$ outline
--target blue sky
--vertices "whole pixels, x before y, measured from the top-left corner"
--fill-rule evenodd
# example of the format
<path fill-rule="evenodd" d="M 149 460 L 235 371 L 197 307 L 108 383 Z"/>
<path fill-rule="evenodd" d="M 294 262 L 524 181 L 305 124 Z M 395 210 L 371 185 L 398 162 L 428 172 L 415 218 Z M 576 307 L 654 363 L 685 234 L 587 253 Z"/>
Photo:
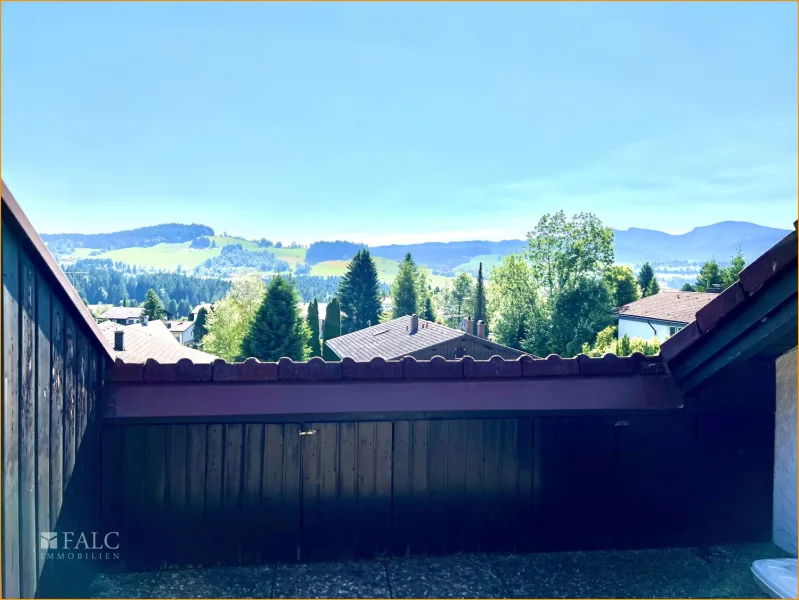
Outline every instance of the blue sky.
<path fill-rule="evenodd" d="M 647 227 L 676 233 L 723 220 L 745 220 L 787 229 L 797 216 L 797 7 L 795 3 L 677 4 L 514 3 L 500 4 L 417 3 L 405 4 L 5 3 L 2 8 L 2 176 L 40 232 L 102 232 L 164 222 L 200 222 L 233 234 L 302 242 L 338 238 L 377 243 L 522 237 L 546 211 L 593 212 L 614 228 Z"/>

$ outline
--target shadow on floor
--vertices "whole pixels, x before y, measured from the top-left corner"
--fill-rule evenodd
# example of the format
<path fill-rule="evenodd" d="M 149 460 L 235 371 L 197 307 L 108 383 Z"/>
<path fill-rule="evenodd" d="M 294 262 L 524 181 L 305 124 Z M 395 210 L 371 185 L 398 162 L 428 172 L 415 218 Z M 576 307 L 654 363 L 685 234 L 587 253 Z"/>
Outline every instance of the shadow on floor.
<path fill-rule="evenodd" d="M 270 565 L 251 567 L 226 567 L 96 576 L 84 598 L 359 598 L 652 598 L 758 598 L 764 595 L 755 584 L 749 567 L 755 559 L 785 557 L 785 553 L 771 544 L 744 545 L 633 551 L 605 551 L 538 554 L 467 554 L 442 557 L 418 557 L 363 561 Z"/>

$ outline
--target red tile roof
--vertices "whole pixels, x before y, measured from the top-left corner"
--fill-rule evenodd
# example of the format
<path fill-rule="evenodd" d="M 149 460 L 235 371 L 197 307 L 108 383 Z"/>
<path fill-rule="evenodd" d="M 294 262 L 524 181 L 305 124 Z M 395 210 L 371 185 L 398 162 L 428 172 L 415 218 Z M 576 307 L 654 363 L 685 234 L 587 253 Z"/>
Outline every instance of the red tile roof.
<path fill-rule="evenodd" d="M 655 295 L 643 298 L 621 307 L 618 311 L 620 317 L 627 316 L 686 324 L 694 320 L 696 313 L 715 298 L 717 294 L 694 292 L 672 291 L 662 291 Z"/>
<path fill-rule="evenodd" d="M 398 361 L 387 361 L 381 358 L 375 358 L 368 362 L 357 362 L 349 358 L 339 361 L 327 362 L 317 357 L 305 362 L 296 362 L 285 357 L 276 363 L 263 363 L 253 358 L 241 363 L 228 363 L 219 359 L 210 364 L 197 364 L 188 359 L 179 360 L 173 364 L 162 364 L 155 359 L 132 364 L 118 358 L 109 373 L 110 380 L 118 382 L 163 381 L 213 381 L 218 382 L 253 381 L 293 381 L 416 379 L 500 379 L 515 378 L 644 375 L 667 375 L 660 356 L 646 356 L 636 353 L 631 356 L 622 358 L 609 354 L 599 358 L 592 358 L 585 355 L 567 359 L 552 355 L 542 360 L 525 355 L 517 359 L 507 360 L 497 356 L 485 361 L 467 357 L 457 360 L 446 360 L 440 357 L 419 361 L 410 356 Z"/>

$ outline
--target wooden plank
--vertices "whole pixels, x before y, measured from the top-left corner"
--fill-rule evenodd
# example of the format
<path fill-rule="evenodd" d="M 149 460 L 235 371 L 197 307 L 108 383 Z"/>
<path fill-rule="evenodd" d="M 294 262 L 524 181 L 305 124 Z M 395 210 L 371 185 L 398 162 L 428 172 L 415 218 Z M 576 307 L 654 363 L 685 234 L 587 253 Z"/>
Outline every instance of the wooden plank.
<path fill-rule="evenodd" d="M 465 531 L 465 508 L 468 503 L 466 495 L 466 453 L 465 420 L 449 420 L 445 422 L 447 429 L 446 441 L 447 445 L 447 511 L 445 549 L 447 553 L 456 553 L 462 551 Z"/>
<path fill-rule="evenodd" d="M 500 511 L 497 515 L 498 527 L 500 534 L 500 549 L 507 551 L 514 551 L 518 530 L 518 442 L 517 421 L 513 419 L 500 419 L 499 423 L 500 433 L 500 454 L 499 501 Z"/>
<path fill-rule="evenodd" d="M 357 444 L 358 436 L 356 423 L 348 422 L 342 422 L 339 426 L 339 460 L 338 517 L 341 523 L 340 527 L 348 532 L 340 537 L 338 547 L 341 559 L 351 559 L 356 556 L 358 544 L 358 522 L 357 505 L 358 483 Z"/>
<path fill-rule="evenodd" d="M 341 541 L 351 530 L 340 520 L 338 498 L 339 438 L 339 423 L 319 423 L 312 426 L 316 430 L 318 439 L 317 446 L 319 454 L 318 471 L 318 494 L 316 498 L 319 512 L 320 530 L 315 534 L 319 537 L 315 540 L 318 550 L 312 554 L 319 559 L 336 559 Z"/>
<path fill-rule="evenodd" d="M 241 532 L 243 547 L 243 561 L 248 564 L 256 564 L 261 561 L 260 540 L 264 532 L 266 517 L 261 508 L 262 473 L 264 461 L 264 436 L 265 424 L 247 424 L 245 431 L 244 466 L 244 478 L 242 490 L 242 518 L 247 527 Z"/>
<path fill-rule="evenodd" d="M 413 505 L 411 501 L 411 456 L 410 452 L 411 436 L 411 426 L 410 421 L 405 420 L 394 422 L 393 438 L 394 442 L 393 455 L 393 516 L 392 539 L 392 554 L 399 556 L 409 554 L 409 545 L 408 534 L 415 525 L 413 517 Z"/>
<path fill-rule="evenodd" d="M 124 529 L 124 513 L 126 489 L 124 480 L 125 456 L 125 433 L 128 428 L 120 426 L 108 426 L 103 429 L 101 453 L 102 464 L 101 468 L 102 486 L 102 528 L 106 531 L 120 531 Z"/>
<path fill-rule="evenodd" d="M 746 414 L 720 414 L 698 415 L 697 449 L 697 495 L 698 517 L 704 544 L 750 543 L 770 541 L 772 533 L 773 464 L 774 454 L 774 413 L 750 413 Z"/>
<path fill-rule="evenodd" d="M 205 547 L 206 555 L 206 564 L 218 564 L 219 558 L 218 548 L 220 539 L 224 539 L 225 533 L 222 508 L 223 504 L 224 448 L 224 427 L 219 424 L 209 424 L 207 428 L 206 454 L 205 511 L 207 534 Z"/>
<path fill-rule="evenodd" d="M 81 456 L 81 447 L 84 442 L 85 431 L 87 422 L 87 416 L 88 404 L 87 399 L 88 377 L 88 353 L 86 337 L 80 329 L 76 329 L 76 346 L 77 352 L 76 356 L 77 362 L 76 375 L 76 462 L 78 456 Z M 80 461 L 81 465 L 75 465 L 79 468 L 84 468 L 84 462 Z"/>
<path fill-rule="evenodd" d="M 427 553 L 432 554 L 442 554 L 446 551 L 448 503 L 447 498 L 447 425 L 445 420 L 430 420 L 429 425 L 429 511 Z"/>
<path fill-rule="evenodd" d="M 520 417 L 517 421 L 516 433 L 517 437 L 517 458 L 518 482 L 516 504 L 516 523 L 515 527 L 517 551 L 526 552 L 532 551 L 534 547 L 535 533 L 533 526 L 533 446 L 534 424 L 533 419 Z"/>
<path fill-rule="evenodd" d="M 146 470 L 147 426 L 126 426 L 124 437 L 124 454 L 122 486 L 123 490 L 122 527 L 120 531 L 120 540 L 125 540 L 124 545 L 120 544 L 124 559 L 131 568 L 142 568 L 147 566 L 148 546 L 152 542 L 147 540 L 146 530 L 140 525 L 150 520 L 145 507 L 146 491 Z"/>
<path fill-rule="evenodd" d="M 261 539 L 261 553 L 267 561 L 275 561 L 281 559 L 281 553 L 285 557 L 286 548 L 283 546 L 281 536 L 284 525 L 283 505 L 284 439 L 283 425 L 277 424 L 265 425 L 262 491 L 262 510 L 265 520 L 263 533 Z M 291 557 L 291 550 L 287 553 Z"/>
<path fill-rule="evenodd" d="M 23 250 L 20 254 L 21 295 L 20 300 L 20 378 L 19 401 L 19 485 L 20 517 L 20 557 L 21 593 L 23 597 L 33 597 L 36 593 L 38 574 L 37 566 L 36 499 L 36 431 L 35 427 L 36 407 L 35 381 L 36 333 L 35 328 L 36 316 L 35 299 L 36 275 L 32 262 Z"/>
<path fill-rule="evenodd" d="M 242 562 L 242 537 L 244 530 L 241 518 L 241 493 L 242 493 L 244 426 L 240 424 L 225 425 L 225 440 L 223 505 L 222 509 L 223 515 L 224 537 L 219 541 L 218 548 L 223 559 L 239 566 Z"/>
<path fill-rule="evenodd" d="M 607 548 L 612 545 L 612 537 L 615 419 L 604 417 L 583 417 L 579 418 L 537 418 L 534 436 L 534 502 L 536 537 L 536 549 L 542 551 L 557 551 Z"/>
<path fill-rule="evenodd" d="M 50 438 L 50 530 L 55 532 L 63 501 L 64 429 L 65 347 L 65 316 L 63 307 L 57 298 L 53 295 L 51 310 L 52 340 L 52 376 L 51 383 Z"/>
<path fill-rule="evenodd" d="M 64 422 L 64 449 L 63 486 L 65 497 L 69 489 L 75 463 L 76 441 L 76 407 L 77 403 L 76 372 L 77 363 L 76 356 L 76 332 L 75 323 L 71 316 L 65 312 L 65 338 L 64 367 L 65 371 Z"/>
<path fill-rule="evenodd" d="M 319 543 L 314 537 L 322 535 L 321 528 L 322 523 L 319 496 L 319 456 L 320 452 L 318 428 L 320 427 L 319 423 L 302 423 L 303 432 L 317 431 L 317 435 L 303 435 L 300 439 L 302 470 L 302 560 L 313 559 Z"/>
<path fill-rule="evenodd" d="M 186 549 L 185 560 L 187 565 L 195 565 L 208 564 L 206 551 L 209 540 L 205 525 L 205 502 L 207 429 L 207 425 L 188 425 L 188 432 L 188 481 L 186 518 L 192 526 L 190 531 L 186 535 Z"/>
<path fill-rule="evenodd" d="M 36 540 L 42 531 L 51 531 L 50 512 L 50 451 L 51 355 L 52 350 L 51 337 L 51 290 L 40 273 L 37 278 L 36 310 L 36 437 L 37 458 L 36 463 Z M 39 558 L 37 571 L 38 577 L 42 576 L 45 559 L 37 552 Z"/>
<path fill-rule="evenodd" d="M 624 548 L 648 548 L 664 546 L 692 546 L 697 544 L 696 499 L 696 415 L 635 416 L 624 419 L 629 425 L 616 428 L 616 473 L 614 519 L 614 535 L 617 546 Z"/>
<path fill-rule="evenodd" d="M 376 476 L 375 444 L 376 428 L 374 422 L 363 422 L 358 424 L 357 470 L 358 478 L 358 542 L 357 555 L 362 558 L 373 558 L 379 545 L 377 530 L 377 522 Z"/>
<path fill-rule="evenodd" d="M 168 533 L 167 544 L 165 548 L 166 565 L 180 565 L 182 561 L 186 559 L 186 537 L 193 524 L 187 519 L 189 479 L 189 432 L 187 424 L 168 425 L 167 434 L 167 463 L 168 475 L 167 502 L 168 522 L 166 529 Z"/>
<path fill-rule="evenodd" d="M 430 504 L 429 483 L 430 479 L 429 460 L 429 421 L 411 421 L 411 501 L 412 513 L 419 526 L 408 533 L 410 554 L 421 554 L 426 553 L 428 544 L 427 535 L 430 525 Z"/>
<path fill-rule="evenodd" d="M 296 423 L 283 425 L 284 452 L 283 459 L 283 480 L 281 501 L 282 505 L 281 513 L 283 520 L 283 534 L 281 538 L 285 544 L 282 552 L 288 559 L 299 560 L 301 556 L 300 550 L 301 538 L 300 531 L 302 515 L 301 492 L 302 475 L 301 464 L 301 436 L 299 436 L 300 424 Z"/>
<path fill-rule="evenodd" d="M 375 540 L 375 552 L 380 555 L 386 554 L 390 548 L 391 529 L 392 483 L 391 472 L 393 445 L 393 428 L 391 422 L 376 422 L 375 427 L 375 512 L 374 530 L 376 535 Z"/>
<path fill-rule="evenodd" d="M 20 346 L 20 291 L 19 246 L 17 240 L 3 223 L 2 232 L 3 323 L 3 366 L 4 378 L 3 401 L 3 499 L 2 514 L 3 572 L 3 598 L 15 598 L 20 596 L 20 526 L 19 503 L 19 424 Z"/>
<path fill-rule="evenodd" d="M 162 550 L 169 541 L 168 530 L 169 522 L 166 502 L 167 438 L 167 425 L 148 425 L 146 429 L 145 471 L 144 482 L 144 505 L 143 512 L 147 516 L 148 530 L 153 537 L 148 536 L 150 545 Z M 164 560 L 162 553 L 150 551 L 147 556 L 147 566 L 154 569 L 163 568 Z"/>
<path fill-rule="evenodd" d="M 500 525 L 502 520 L 500 488 L 501 482 L 501 434 L 500 423 L 498 419 L 487 419 L 482 421 L 483 431 L 482 500 L 482 532 L 481 547 L 483 551 L 493 552 L 499 550 L 502 546 Z"/>
<path fill-rule="evenodd" d="M 469 419 L 464 422 L 466 444 L 465 453 L 465 481 L 464 524 L 463 551 L 468 552 L 477 552 L 481 549 L 483 501 L 483 421 L 478 419 Z"/>

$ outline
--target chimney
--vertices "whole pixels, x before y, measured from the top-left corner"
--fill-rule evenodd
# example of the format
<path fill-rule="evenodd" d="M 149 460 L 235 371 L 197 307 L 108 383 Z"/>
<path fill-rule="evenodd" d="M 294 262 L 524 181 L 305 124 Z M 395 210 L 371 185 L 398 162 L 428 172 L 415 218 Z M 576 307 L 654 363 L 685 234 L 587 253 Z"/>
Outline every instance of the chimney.
<path fill-rule="evenodd" d="M 412 314 L 411 317 L 410 330 L 410 334 L 415 334 L 418 330 L 419 320 L 417 314 Z"/>
<path fill-rule="evenodd" d="M 143 315 L 142 325 L 145 326 L 149 325 L 148 324 L 148 317 L 147 315 Z"/>
<path fill-rule="evenodd" d="M 477 337 L 485 339 L 486 337 L 486 326 L 483 320 L 479 320 L 477 323 Z"/>
<path fill-rule="evenodd" d="M 124 351 L 124 330 L 117 330 L 114 334 L 114 350 L 118 352 Z"/>
<path fill-rule="evenodd" d="M 467 317 L 465 320 L 465 332 L 468 334 L 473 334 L 473 321 L 471 317 Z"/>

